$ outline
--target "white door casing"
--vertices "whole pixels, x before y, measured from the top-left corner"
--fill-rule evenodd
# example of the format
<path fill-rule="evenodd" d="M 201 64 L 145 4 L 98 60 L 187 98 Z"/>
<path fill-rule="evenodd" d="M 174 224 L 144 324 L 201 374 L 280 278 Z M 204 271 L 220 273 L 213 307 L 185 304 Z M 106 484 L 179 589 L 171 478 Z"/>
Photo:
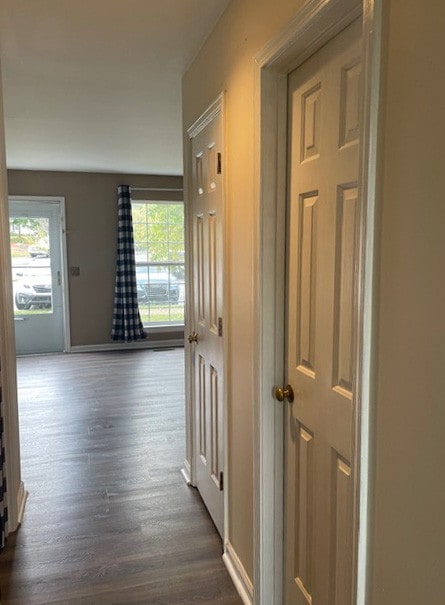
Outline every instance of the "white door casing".
<path fill-rule="evenodd" d="M 9 199 L 10 217 L 21 217 L 47 219 L 50 255 L 48 259 L 33 258 L 28 267 L 24 266 L 21 270 L 26 274 L 51 272 L 51 308 L 47 312 L 39 313 L 31 313 L 16 307 L 15 314 L 15 329 L 17 354 L 60 352 L 69 350 L 69 337 L 66 283 L 66 253 L 64 221 L 64 198 L 51 198 L 11 196 Z M 26 283 L 26 277 L 21 280 L 17 279 L 13 289 L 15 300 L 17 297 L 17 283 Z M 36 266 L 46 262 L 47 268 Z M 31 282 L 38 281 L 37 277 L 31 277 Z M 27 292 L 21 287 L 20 292 Z M 25 284 L 28 289 L 30 284 Z"/>
<path fill-rule="evenodd" d="M 214 111 L 208 112 L 206 118 L 190 129 L 192 171 L 190 208 L 188 213 L 191 236 L 191 279 L 192 285 L 190 333 L 191 337 L 187 346 L 191 347 L 191 371 L 192 403 L 194 423 L 193 438 L 193 475 L 196 486 L 221 536 L 224 536 L 224 406 L 224 346 L 223 301 L 224 288 L 223 279 L 223 217 L 222 144 L 222 120 L 221 103 L 218 102 Z"/>
<path fill-rule="evenodd" d="M 360 210 L 358 220 L 360 233 L 359 250 L 358 298 L 355 318 L 356 334 L 355 350 L 356 380 L 356 436 L 354 501 L 353 574 L 355 604 L 367 604 L 369 546 L 367 538 L 370 527 L 369 507 L 373 487 L 369 474 L 373 454 L 369 438 L 373 423 L 372 402 L 374 395 L 375 367 L 375 254 L 377 234 L 375 229 L 376 197 L 379 174 L 380 85 L 381 77 L 382 1 L 376 0 L 308 0 L 295 16 L 256 56 L 255 109 L 255 137 L 257 142 L 254 179 L 258 219 L 255 232 L 256 266 L 255 290 L 257 303 L 255 352 L 256 364 L 254 379 L 254 509 L 255 605 L 282 605 L 283 554 L 283 430 L 283 405 L 272 398 L 272 384 L 282 384 L 284 379 L 282 318 L 284 314 L 284 246 L 286 182 L 287 75 L 360 16 L 363 24 L 362 130 L 359 145 L 360 164 L 359 170 Z"/>

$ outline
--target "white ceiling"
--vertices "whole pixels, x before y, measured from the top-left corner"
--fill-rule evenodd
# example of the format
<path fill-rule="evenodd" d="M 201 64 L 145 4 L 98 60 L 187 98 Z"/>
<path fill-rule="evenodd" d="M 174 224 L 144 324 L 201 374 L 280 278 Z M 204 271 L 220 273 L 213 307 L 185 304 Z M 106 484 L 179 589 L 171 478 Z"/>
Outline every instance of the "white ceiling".
<path fill-rule="evenodd" d="M 0 35 L 8 167 L 21 169 L 116 172 L 153 174 L 182 174 L 181 111 L 181 77 L 228 4 L 230 0 L 0 0 Z"/>

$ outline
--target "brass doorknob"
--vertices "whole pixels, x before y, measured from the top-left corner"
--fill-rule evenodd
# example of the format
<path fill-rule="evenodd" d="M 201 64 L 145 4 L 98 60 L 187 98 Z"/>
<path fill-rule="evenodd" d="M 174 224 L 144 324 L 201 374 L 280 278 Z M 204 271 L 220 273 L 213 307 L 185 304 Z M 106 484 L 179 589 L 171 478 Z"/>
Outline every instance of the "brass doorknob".
<path fill-rule="evenodd" d="M 286 399 L 290 403 L 294 402 L 294 393 L 293 389 L 291 385 L 286 385 L 286 387 L 275 387 L 275 392 L 274 390 L 275 397 L 278 401 L 282 402 Z"/>
<path fill-rule="evenodd" d="M 191 343 L 198 343 L 198 335 L 196 332 L 192 332 L 188 337 L 188 342 Z"/>

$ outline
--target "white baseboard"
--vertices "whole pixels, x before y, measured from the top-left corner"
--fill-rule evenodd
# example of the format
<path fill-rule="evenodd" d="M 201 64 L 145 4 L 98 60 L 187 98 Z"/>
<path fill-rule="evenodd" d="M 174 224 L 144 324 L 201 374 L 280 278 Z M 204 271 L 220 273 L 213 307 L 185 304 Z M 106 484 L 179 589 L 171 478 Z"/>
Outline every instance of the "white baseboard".
<path fill-rule="evenodd" d="M 17 495 L 17 509 L 18 513 L 17 515 L 18 527 L 22 523 L 25 507 L 26 501 L 29 493 L 25 490 L 23 481 L 22 483 L 21 481 Z"/>
<path fill-rule="evenodd" d="M 185 468 L 182 468 L 181 471 L 182 476 L 184 480 L 188 486 L 191 486 L 191 481 L 190 476 L 188 472 Z"/>
<path fill-rule="evenodd" d="M 116 350 L 144 349 L 163 348 L 170 348 L 183 347 L 184 343 L 183 339 L 159 340 L 145 339 L 142 341 L 132 342 L 130 343 L 118 342 L 90 345 L 79 345 L 71 347 L 70 353 L 79 353 L 96 352 Z"/>
<path fill-rule="evenodd" d="M 184 460 L 184 465 L 182 469 L 181 468 L 181 473 L 187 485 L 192 486 L 191 475 L 191 470 L 189 462 L 186 460 Z"/>
<path fill-rule="evenodd" d="M 223 555 L 223 560 L 225 565 L 238 593 L 243 601 L 244 605 L 253 605 L 253 586 L 249 577 L 235 551 L 231 543 L 227 541 L 225 545 L 225 551 Z"/>
<path fill-rule="evenodd" d="M 8 498 L 10 498 L 8 502 L 9 513 L 9 519 L 7 525 L 7 535 L 11 534 L 17 531 L 23 519 L 26 501 L 28 494 L 24 487 L 24 484 L 21 480 L 14 499 L 14 494 L 7 493 Z"/>

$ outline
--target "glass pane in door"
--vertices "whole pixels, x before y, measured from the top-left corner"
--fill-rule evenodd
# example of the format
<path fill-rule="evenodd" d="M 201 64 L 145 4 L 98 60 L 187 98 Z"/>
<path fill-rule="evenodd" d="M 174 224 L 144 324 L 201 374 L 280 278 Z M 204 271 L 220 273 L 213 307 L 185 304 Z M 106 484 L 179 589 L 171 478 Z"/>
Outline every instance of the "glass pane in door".
<path fill-rule="evenodd" d="M 15 315 L 22 315 L 49 314 L 53 312 L 51 261 L 49 241 L 49 219 L 42 217 L 31 217 L 11 216 L 10 221 L 10 230 L 14 309 Z"/>

